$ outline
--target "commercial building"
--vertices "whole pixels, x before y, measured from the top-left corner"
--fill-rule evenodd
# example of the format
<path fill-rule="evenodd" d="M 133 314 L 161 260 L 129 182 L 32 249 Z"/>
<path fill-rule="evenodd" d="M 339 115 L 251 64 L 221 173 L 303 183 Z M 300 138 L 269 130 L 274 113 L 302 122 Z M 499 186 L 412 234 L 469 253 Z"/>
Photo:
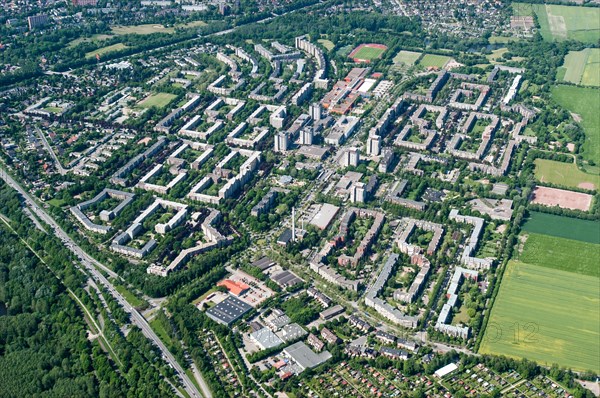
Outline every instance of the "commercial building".
<path fill-rule="evenodd" d="M 230 295 L 222 301 L 206 311 L 206 315 L 217 323 L 227 326 L 231 326 L 236 321 L 240 319 L 241 317 L 252 309 L 250 305 Z"/>

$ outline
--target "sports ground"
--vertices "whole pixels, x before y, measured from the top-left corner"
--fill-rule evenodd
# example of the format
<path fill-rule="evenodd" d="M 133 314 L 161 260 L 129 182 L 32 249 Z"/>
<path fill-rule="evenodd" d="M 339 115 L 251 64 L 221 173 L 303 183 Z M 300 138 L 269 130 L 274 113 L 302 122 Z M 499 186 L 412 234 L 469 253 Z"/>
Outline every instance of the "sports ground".
<path fill-rule="evenodd" d="M 593 190 L 600 188 L 600 176 L 586 173 L 582 171 L 573 163 L 567 163 L 544 159 L 537 159 L 534 161 L 535 167 L 535 176 L 538 181 L 548 183 L 555 184 L 567 187 L 575 187 Z"/>
<path fill-rule="evenodd" d="M 402 50 L 393 58 L 394 65 L 399 65 L 410 66 L 414 65 L 421 55 L 421 53 L 417 52 Z"/>
<path fill-rule="evenodd" d="M 447 56 L 441 55 L 430 54 L 426 54 L 420 59 L 419 65 L 426 68 L 431 67 L 443 68 L 446 64 L 451 58 Z"/>
<path fill-rule="evenodd" d="M 380 44 L 371 43 L 369 44 L 362 44 L 355 48 L 348 56 L 356 62 L 365 62 L 367 63 L 373 60 L 381 58 L 382 54 L 387 50 L 387 46 Z"/>
<path fill-rule="evenodd" d="M 153 107 L 162 108 L 166 106 L 176 97 L 174 94 L 166 93 L 158 93 L 151 95 L 146 98 L 137 105 L 142 108 L 149 108 Z"/>

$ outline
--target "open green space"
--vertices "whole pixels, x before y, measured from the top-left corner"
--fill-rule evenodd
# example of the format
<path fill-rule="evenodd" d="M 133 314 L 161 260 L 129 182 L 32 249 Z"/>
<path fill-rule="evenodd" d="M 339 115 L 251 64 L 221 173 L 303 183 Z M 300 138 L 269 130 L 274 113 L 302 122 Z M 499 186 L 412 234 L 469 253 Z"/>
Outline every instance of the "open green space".
<path fill-rule="evenodd" d="M 141 25 L 123 26 L 119 25 L 111 28 L 112 33 L 118 35 L 134 34 L 145 35 L 157 33 L 164 33 L 171 34 L 175 32 L 174 28 L 167 28 L 162 25 L 158 24 L 139 24 Z"/>
<path fill-rule="evenodd" d="M 573 163 L 567 163 L 544 159 L 536 159 L 535 162 L 535 172 L 534 172 L 536 179 L 542 182 L 560 185 L 568 187 L 576 187 L 590 189 L 598 189 L 600 186 L 600 176 L 586 173 L 582 171 Z"/>
<path fill-rule="evenodd" d="M 593 160 L 596 164 L 600 164 L 600 117 L 598 117 L 598 109 L 600 109 L 600 90 L 591 88 L 587 88 L 564 85 L 559 85 L 552 88 L 552 98 L 559 104 L 565 108 L 581 117 L 581 125 L 585 131 L 586 139 L 583 148 L 583 157 L 587 160 Z"/>
<path fill-rule="evenodd" d="M 101 56 L 108 53 L 120 51 L 128 47 L 122 43 L 117 43 L 112 45 L 100 48 L 86 53 L 85 58 L 92 58 L 96 56 L 97 55 Z"/>
<path fill-rule="evenodd" d="M 570 51 L 565 58 L 563 66 L 557 70 L 557 79 L 574 84 L 600 87 L 600 49 L 594 48 L 590 48 L 579 51 Z"/>
<path fill-rule="evenodd" d="M 403 64 L 407 66 L 411 66 L 415 64 L 421 55 L 421 53 L 417 52 L 402 50 L 394 57 L 393 61 L 395 65 L 398 65 Z"/>
<path fill-rule="evenodd" d="M 367 47 L 366 46 L 361 48 L 353 55 L 353 58 L 357 59 L 368 60 L 374 60 L 380 58 L 381 56 L 385 51 L 386 50 L 381 48 Z"/>
<path fill-rule="evenodd" d="M 96 34 L 90 37 L 84 37 L 73 40 L 69 42 L 68 47 L 74 47 L 82 43 L 98 42 L 109 39 L 115 36 L 111 35 L 103 34 Z"/>
<path fill-rule="evenodd" d="M 323 47 L 329 51 L 331 51 L 335 46 L 335 45 L 331 40 L 325 39 L 318 39 L 317 42 L 323 46 Z"/>
<path fill-rule="evenodd" d="M 148 108 L 155 107 L 162 108 L 168 105 L 177 96 L 169 93 L 156 93 L 146 98 L 138 104 L 139 107 L 144 108 Z"/>
<path fill-rule="evenodd" d="M 149 322 L 150 325 L 154 331 L 160 338 L 160 339 L 168 345 L 172 345 L 172 341 L 170 337 L 166 331 L 160 319 L 159 318 L 155 318 Z"/>
<path fill-rule="evenodd" d="M 535 12 L 540 28 L 540 32 L 543 38 L 548 41 L 560 41 L 569 39 L 580 41 L 586 43 L 597 43 L 600 38 L 600 8 L 591 7 L 569 6 L 549 4 L 535 4 L 513 3 L 513 15 L 520 16 L 533 15 Z"/>
<path fill-rule="evenodd" d="M 141 308 L 147 306 L 147 302 L 139 298 L 131 292 L 124 286 L 120 285 L 115 285 L 115 289 L 124 296 L 127 301 L 133 306 L 137 308 Z"/>
<path fill-rule="evenodd" d="M 531 265 L 512 260 L 508 264 L 478 353 L 503 355 L 515 358 L 526 358 L 548 366 L 554 363 L 580 371 L 592 370 L 596 373 L 600 371 L 600 346 L 598 342 L 600 338 L 600 284 L 598 278 L 550 268 Z"/>
<path fill-rule="evenodd" d="M 499 61 L 497 60 L 509 51 L 506 47 L 503 47 L 495 50 L 493 50 L 491 54 L 486 55 L 486 57 L 491 63 L 495 63 Z"/>
<path fill-rule="evenodd" d="M 441 55 L 429 54 L 425 54 L 421 60 L 420 59 L 419 65 L 426 68 L 429 67 L 433 67 L 442 68 L 451 58 L 447 56 Z"/>
<path fill-rule="evenodd" d="M 600 245 L 592 243 L 535 233 L 529 233 L 522 252 L 518 256 L 520 261 L 549 268 L 567 271 L 584 275 L 600 277 L 600 267 L 598 263 L 598 259 L 600 255 Z"/>
<path fill-rule="evenodd" d="M 536 212 L 532 212 L 522 228 L 523 231 L 538 234 L 543 234 L 556 237 L 582 241 L 590 243 L 600 244 L 600 224 L 596 221 L 576 219 L 552 214 Z"/>

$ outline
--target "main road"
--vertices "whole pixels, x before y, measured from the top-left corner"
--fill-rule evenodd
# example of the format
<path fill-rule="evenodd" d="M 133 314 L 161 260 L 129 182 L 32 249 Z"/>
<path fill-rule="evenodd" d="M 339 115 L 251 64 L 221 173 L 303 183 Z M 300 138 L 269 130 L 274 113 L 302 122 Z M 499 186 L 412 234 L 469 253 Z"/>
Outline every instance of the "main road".
<path fill-rule="evenodd" d="M 158 347 L 162 354 L 164 360 L 170 365 L 181 380 L 186 393 L 191 397 L 199 397 L 212 398 L 212 394 L 204 379 L 200 376 L 198 380 L 203 393 L 202 395 L 172 354 L 152 329 L 144 317 L 132 306 L 127 301 L 115 288 L 111 282 L 97 269 L 99 268 L 109 275 L 114 278 L 118 278 L 118 275 L 93 258 L 80 247 L 67 234 L 31 197 L 6 171 L 0 167 L 0 176 L 10 187 L 19 192 L 28 207 L 41 219 L 51 227 L 58 238 L 60 238 L 64 245 L 80 259 L 81 263 L 92 276 L 95 281 L 103 285 L 118 302 L 130 316 L 131 322 L 140 328 L 145 336 L 152 341 Z"/>

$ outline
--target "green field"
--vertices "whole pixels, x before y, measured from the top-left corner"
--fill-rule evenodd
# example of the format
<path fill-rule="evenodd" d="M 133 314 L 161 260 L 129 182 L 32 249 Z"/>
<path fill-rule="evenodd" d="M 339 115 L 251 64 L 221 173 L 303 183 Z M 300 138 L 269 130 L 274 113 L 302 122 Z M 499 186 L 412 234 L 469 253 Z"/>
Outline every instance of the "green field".
<path fill-rule="evenodd" d="M 101 34 L 96 34 L 92 36 L 87 38 L 80 38 L 73 40 L 69 42 L 68 47 L 74 47 L 82 43 L 98 42 L 109 39 L 115 36 L 111 35 Z"/>
<path fill-rule="evenodd" d="M 600 38 L 600 8 L 543 4 L 535 4 L 513 3 L 513 15 L 520 16 L 533 15 L 534 12 L 540 26 L 540 32 L 543 38 L 548 41 L 560 41 L 570 39 L 588 43 L 597 43 Z"/>
<path fill-rule="evenodd" d="M 97 54 L 100 56 L 111 52 L 115 52 L 120 51 L 127 48 L 127 46 L 122 43 L 116 43 L 116 44 L 100 48 L 86 53 L 85 58 L 92 58 L 96 56 Z"/>
<path fill-rule="evenodd" d="M 523 252 L 518 255 L 519 260 L 526 263 L 543 266 L 549 268 L 566 271 L 589 276 L 600 277 L 600 267 L 598 263 L 598 259 L 600 255 L 600 245 L 581 241 L 534 233 L 528 233 L 527 241 L 524 246 Z"/>
<path fill-rule="evenodd" d="M 156 33 L 166 33 L 171 34 L 175 32 L 174 28 L 167 28 L 162 25 L 158 24 L 140 24 L 142 25 L 123 26 L 119 25 L 111 28 L 112 33 L 118 35 L 133 34 L 146 35 Z"/>
<path fill-rule="evenodd" d="M 335 45 L 331 40 L 325 39 L 318 39 L 317 42 L 323 46 L 323 47 L 329 51 L 334 50 L 332 49 L 336 46 Z"/>
<path fill-rule="evenodd" d="M 569 187 L 575 187 L 597 189 L 600 187 L 600 176 L 588 174 L 578 169 L 577 165 L 573 163 L 567 163 L 543 159 L 535 159 L 535 176 L 538 181 Z M 592 184 L 593 188 L 588 185 Z"/>
<path fill-rule="evenodd" d="M 411 66 L 414 65 L 421 55 L 422 54 L 418 52 L 408 51 L 402 50 L 394 57 L 393 62 L 396 66 L 397 65 L 403 64 L 407 66 Z"/>
<path fill-rule="evenodd" d="M 158 108 L 163 108 L 169 104 L 177 96 L 169 93 L 157 93 L 146 98 L 138 104 L 138 107 L 145 108 L 157 107 Z"/>
<path fill-rule="evenodd" d="M 578 219 L 538 212 L 532 212 L 530 216 L 522 228 L 526 232 L 541 234 L 562 238 L 577 240 L 590 243 L 600 244 L 600 224 L 595 221 Z"/>
<path fill-rule="evenodd" d="M 548 366 L 554 363 L 581 371 L 591 370 L 597 373 L 600 371 L 600 346 L 598 342 L 600 338 L 600 285 L 597 278 L 549 268 L 526 264 L 516 261 L 510 261 L 507 265 L 499 292 L 496 298 L 479 352 L 483 354 L 495 354 L 518 358 L 527 358 Z"/>
<path fill-rule="evenodd" d="M 581 123 L 586 135 L 586 140 L 583 149 L 583 157 L 588 160 L 593 160 L 596 164 L 600 164 L 600 119 L 598 116 L 598 109 L 600 109 L 600 90 L 591 88 L 587 88 L 563 85 L 552 87 L 552 96 L 555 101 L 568 110 L 579 115 L 582 119 Z"/>
<path fill-rule="evenodd" d="M 557 79 L 574 84 L 599 87 L 600 85 L 600 49 L 594 48 L 590 48 L 580 51 L 570 51 L 565 58 L 563 66 L 557 70 Z"/>
<path fill-rule="evenodd" d="M 137 308 L 144 308 L 148 306 L 148 304 L 146 301 L 139 298 L 131 292 L 125 287 L 121 285 L 115 285 L 115 289 L 124 296 L 127 301 L 133 306 Z"/>
<path fill-rule="evenodd" d="M 443 55 L 425 54 L 418 64 L 422 66 L 423 67 L 433 67 L 442 68 L 451 58 Z"/>
<path fill-rule="evenodd" d="M 362 47 L 352 56 L 354 59 L 369 60 L 374 60 L 380 58 L 381 56 L 385 51 L 385 49 L 380 48 L 366 47 Z"/>

